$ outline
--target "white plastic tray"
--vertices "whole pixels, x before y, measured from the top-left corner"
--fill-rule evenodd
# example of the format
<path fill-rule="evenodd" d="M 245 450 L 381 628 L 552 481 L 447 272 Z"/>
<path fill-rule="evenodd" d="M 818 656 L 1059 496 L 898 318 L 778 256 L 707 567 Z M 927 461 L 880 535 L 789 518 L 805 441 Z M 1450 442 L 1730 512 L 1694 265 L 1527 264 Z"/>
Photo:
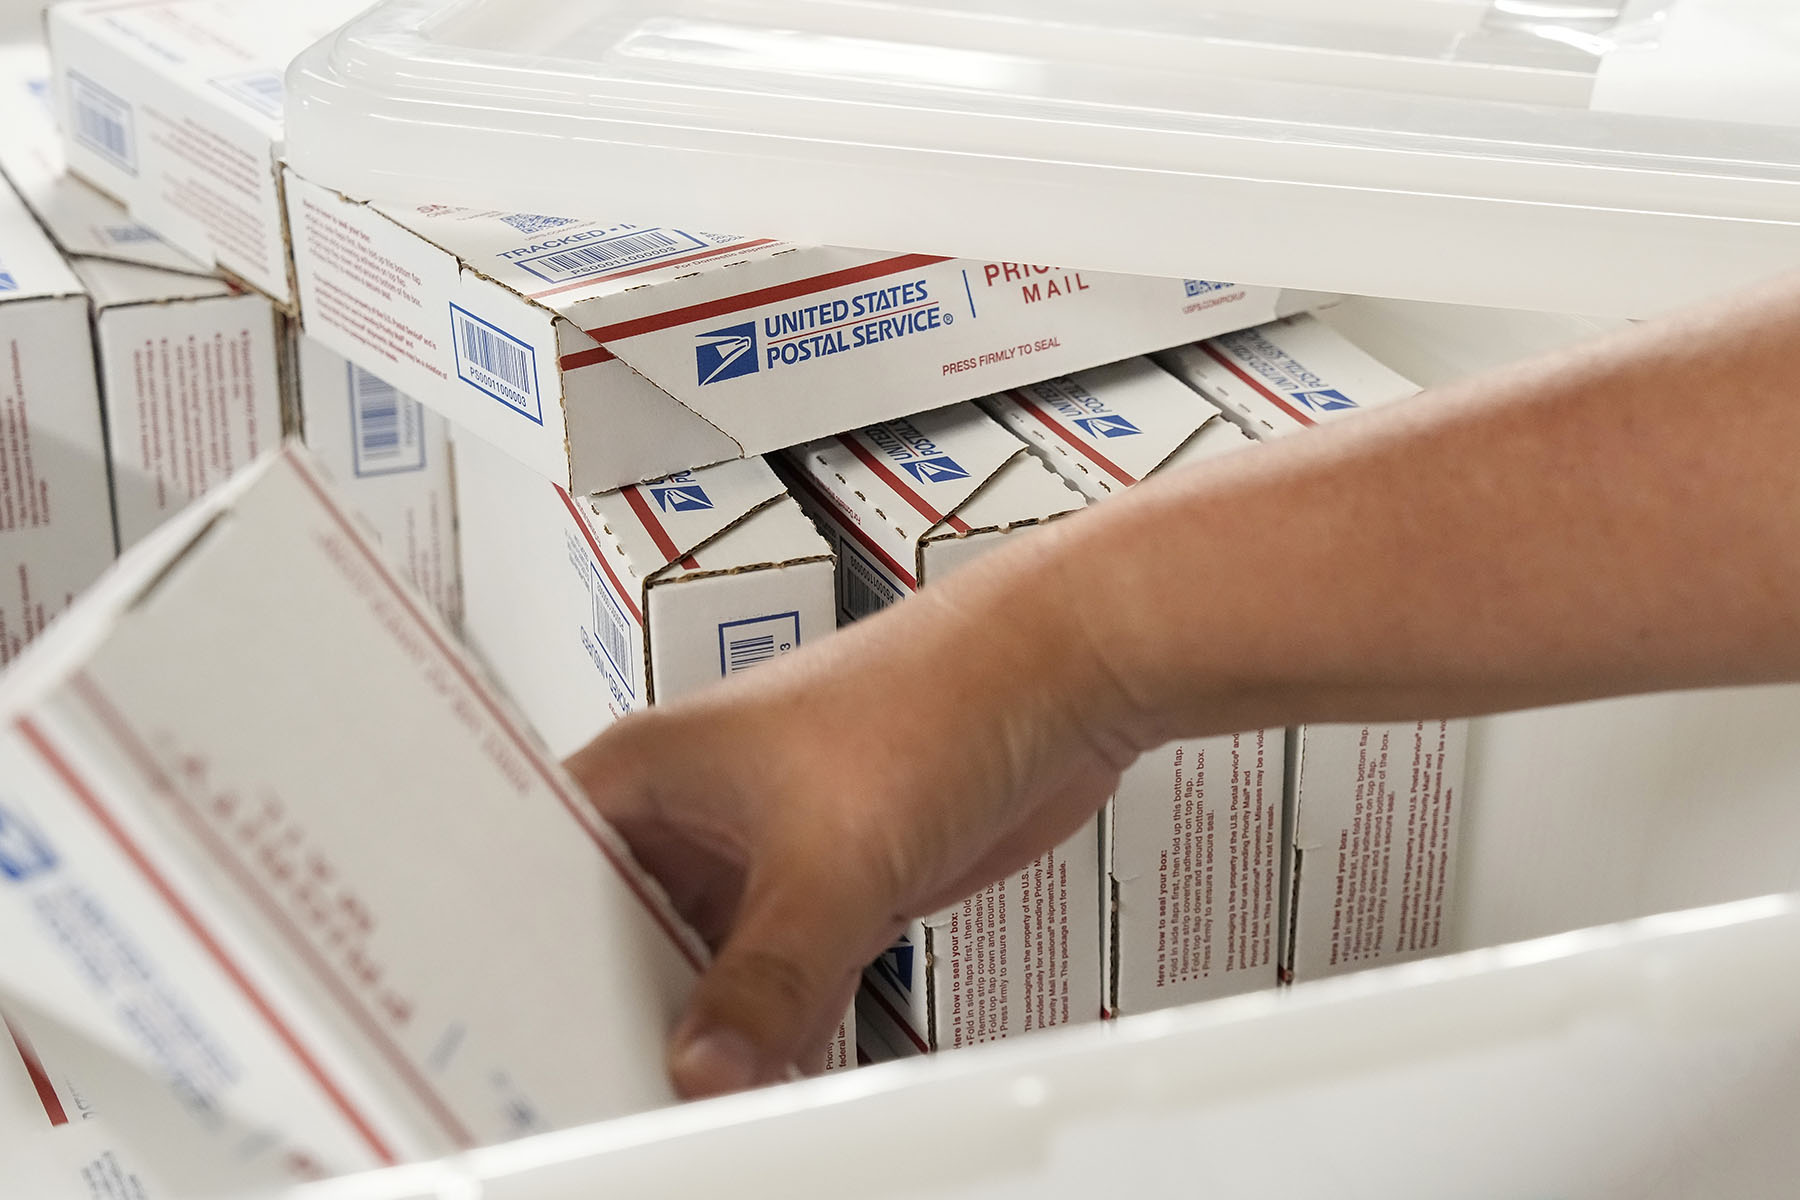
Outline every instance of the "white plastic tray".
<path fill-rule="evenodd" d="M 682 223 L 796 240 L 1422 299 L 1637 316 L 1800 263 L 1800 128 L 1601 113 L 1587 107 L 1612 62 L 1643 63 L 1690 5 L 1746 9 L 1740 21 L 1765 49 L 1797 31 L 1793 13 L 1755 0 L 1637 0 L 1623 17 L 1610 5 L 1534 0 L 1375 0 L 1367 6 L 1291 0 L 1256 7 L 1245 0 L 757 0 L 387 0 L 299 59 L 289 76 L 289 154 L 300 173 L 356 196 Z M 1800 92 L 1800 46 L 1756 105 L 1762 119 Z"/>
<path fill-rule="evenodd" d="M 1093 1196 L 1407 1200 L 1567 1197 L 1645 1200 L 1791 1194 L 1800 1145 L 1791 1135 L 1800 1107 L 1793 1066 L 1800 1057 L 1800 913 L 1794 898 L 1777 897 L 1673 915 L 1227 1001 L 910 1062 L 531 1139 L 449 1160 L 302 1188 L 290 1200 L 583 1200 L 594 1197 L 808 1200 L 847 1196 L 902 1200 L 1068 1200 Z"/>

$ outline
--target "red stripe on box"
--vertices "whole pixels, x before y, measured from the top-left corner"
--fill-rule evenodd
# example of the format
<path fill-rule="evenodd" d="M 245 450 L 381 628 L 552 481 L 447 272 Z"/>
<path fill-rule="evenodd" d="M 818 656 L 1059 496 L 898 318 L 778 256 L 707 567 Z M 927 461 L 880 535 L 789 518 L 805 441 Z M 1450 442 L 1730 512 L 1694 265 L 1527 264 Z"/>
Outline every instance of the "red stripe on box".
<path fill-rule="evenodd" d="M 1014 390 L 1005 393 L 1027 412 L 1071 447 L 1105 471 L 1123 485 L 1130 486 L 1138 481 L 1107 458 L 1068 431 L 1063 425 L 1052 418 L 1021 391 Z"/>
<path fill-rule="evenodd" d="M 638 485 L 631 485 L 621 490 L 625 498 L 663 557 L 664 564 L 673 562 L 681 556 L 679 549 L 660 521 Z"/>
<path fill-rule="evenodd" d="M 1210 344 L 1202 342 L 1198 347 L 1221 366 L 1287 414 L 1306 426 L 1311 427 L 1317 424 L 1312 418 L 1299 410 L 1252 376 Z"/>
<path fill-rule="evenodd" d="M 838 503 L 801 471 L 794 471 L 791 482 L 810 497 L 820 508 L 843 518 L 835 522 L 844 532 L 874 556 L 910 590 L 917 591 L 917 578 L 883 549 L 853 520 L 843 513 Z"/>
<path fill-rule="evenodd" d="M 69 1124 L 69 1118 L 42 1062 L 29 1040 L 10 1022 L 0 1015 L 0 1023 L 4 1025 L 13 1042 L 50 1124 L 54 1127 Z"/>
<path fill-rule="evenodd" d="M 529 293 L 529 297 L 534 300 L 588 287 L 601 280 L 613 280 L 631 277 L 653 271 L 683 265 L 775 244 L 775 239 L 758 239 L 699 251 L 687 255 L 650 263 L 616 272 L 604 273 L 541 291 Z"/>
<path fill-rule="evenodd" d="M 692 934 L 685 932 L 665 902 L 660 900 L 623 847 L 615 847 L 610 827 L 604 826 L 585 800 L 567 790 L 518 726 L 503 712 L 440 633 L 434 621 L 425 614 L 382 559 L 365 541 L 356 524 L 335 502 L 327 489 L 297 455 L 287 454 L 287 460 L 406 611 L 455 674 L 588 837 L 681 956 L 696 971 L 705 970 L 706 957 Z M 571 507 L 567 493 L 557 489 Z"/>
<path fill-rule="evenodd" d="M 580 530 L 594 557 L 613 586 L 615 592 L 624 603 L 634 619 L 642 628 L 644 621 L 643 615 L 630 590 L 626 589 L 600 550 L 589 526 L 581 514 L 572 496 L 560 486 L 553 484 L 554 488 Z"/>
<path fill-rule="evenodd" d="M 907 1038 L 921 1053 L 930 1053 L 930 1048 L 926 1041 L 919 1037 L 911 1025 L 910 1020 L 895 1009 L 878 987 L 870 986 L 863 989 L 884 1011 Z"/>
<path fill-rule="evenodd" d="M 560 368 L 565 372 L 610 361 L 617 357 L 603 346 L 563 355 L 559 361 Z"/>
<path fill-rule="evenodd" d="M 201 923 L 88 786 L 30 718 L 19 718 L 15 725 L 41 759 L 50 767 L 244 997 L 344 1118 L 351 1124 L 377 1159 L 385 1164 L 396 1164 L 399 1158 L 375 1132 L 370 1122 L 354 1107 L 341 1088 L 328 1077 L 319 1062 L 307 1050 L 215 938 Z"/>
<path fill-rule="evenodd" d="M 968 533 L 971 529 L 962 519 L 953 514 L 946 516 L 927 503 L 919 493 L 903 481 L 877 456 L 861 444 L 853 435 L 838 435 L 837 440 L 904 500 L 934 523 L 947 522 L 954 531 Z"/>
<path fill-rule="evenodd" d="M 585 331 L 597 341 L 607 343 L 636 337 L 796 298 L 914 270 L 946 261 L 944 256 L 903 255 L 680 308 Z"/>

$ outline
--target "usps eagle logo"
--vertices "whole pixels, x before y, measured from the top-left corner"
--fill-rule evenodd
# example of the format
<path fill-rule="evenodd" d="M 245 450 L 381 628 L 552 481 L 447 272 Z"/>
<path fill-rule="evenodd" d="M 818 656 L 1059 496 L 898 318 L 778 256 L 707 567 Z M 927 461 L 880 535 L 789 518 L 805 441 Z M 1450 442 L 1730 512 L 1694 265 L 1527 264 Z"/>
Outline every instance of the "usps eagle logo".
<path fill-rule="evenodd" d="M 900 465 L 920 483 L 932 484 L 968 478 L 968 472 L 947 455 L 907 460 Z"/>
<path fill-rule="evenodd" d="M 1108 439 L 1131 436 L 1140 434 L 1141 430 L 1125 417 L 1116 415 L 1100 415 L 1076 419 L 1075 423 L 1089 436 Z"/>
<path fill-rule="evenodd" d="M 700 334 L 696 348 L 698 385 L 705 386 L 753 374 L 759 370 L 757 332 L 755 321 Z"/>

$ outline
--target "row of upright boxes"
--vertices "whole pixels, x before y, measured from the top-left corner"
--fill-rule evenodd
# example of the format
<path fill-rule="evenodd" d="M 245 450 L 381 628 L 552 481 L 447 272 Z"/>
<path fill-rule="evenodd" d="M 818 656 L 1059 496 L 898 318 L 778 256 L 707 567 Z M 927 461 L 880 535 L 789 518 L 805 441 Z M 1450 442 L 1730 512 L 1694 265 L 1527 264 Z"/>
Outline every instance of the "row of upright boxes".
<path fill-rule="evenodd" d="M 771 660 L 1157 470 L 1193 469 L 1262 438 L 1413 390 L 1303 311 L 1327 298 L 1202 280 L 1163 280 L 793 245 L 759 239 L 555 216 L 364 204 L 280 167 L 280 73 L 290 55 L 358 7 L 168 2 L 127 6 L 76 0 L 54 10 L 52 100 L 72 167 L 198 259 L 148 309 L 192 293 L 235 306 L 223 333 L 141 332 L 83 405 L 96 475 L 69 495 L 103 496 L 110 461 L 115 500 L 94 509 L 96 564 L 273 441 L 286 415 L 380 529 L 384 547 L 450 618 L 557 757 L 575 749 L 616 716 Z M 914 928 L 872 968 L 858 1011 L 869 1017 L 871 1055 L 955 1046 L 1325 974 L 1436 947 L 1449 883 L 1461 747 L 1459 725 L 1253 732 L 1168 746 L 1133 767 L 1101 820 L 1025 870 Z M 112 259 L 139 245 L 174 256 L 142 227 L 105 208 L 82 225 Z M 38 151 L 43 188 L 106 204 L 63 176 L 54 138 Z M 264 328 L 272 351 L 268 387 L 236 382 Z M 825 1065 L 846 1066 L 854 1054 L 847 1020 Z M 408 486 L 387 520 L 376 489 Z M 36 567 L 30 599 L 83 580 L 45 583 Z M 80 298 L 83 288 L 61 280 L 40 295 Z M 1162 366 L 1131 356 L 1177 346 Z M 17 621 L 36 631 L 54 607 Z"/>
<path fill-rule="evenodd" d="M 183 507 L 277 444 L 285 432 L 300 433 L 349 489 L 360 511 L 439 608 L 455 622 L 460 605 L 445 421 L 299 332 L 278 304 L 174 250 L 112 200 L 66 172 L 52 109 L 48 58 L 37 45 L 0 48 L 0 91 L 14 117 L 0 133 L 0 165 L 12 187 L 0 187 L 0 304 L 11 371 L 4 403 L 6 538 L 0 549 L 9 585 L 0 594 L 0 663 L 8 660 L 111 561 Z"/>

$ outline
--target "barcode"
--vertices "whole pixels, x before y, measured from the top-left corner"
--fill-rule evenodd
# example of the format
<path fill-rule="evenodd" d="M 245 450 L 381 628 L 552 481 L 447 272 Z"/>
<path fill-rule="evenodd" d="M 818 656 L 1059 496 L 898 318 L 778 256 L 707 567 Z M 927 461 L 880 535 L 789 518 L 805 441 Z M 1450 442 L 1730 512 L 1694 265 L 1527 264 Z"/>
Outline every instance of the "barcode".
<path fill-rule="evenodd" d="M 359 477 L 390 474 L 421 470 L 425 465 L 425 440 L 423 436 L 423 414 L 419 404 L 376 375 L 350 363 L 348 367 L 351 418 L 355 453 L 354 472 Z"/>
<path fill-rule="evenodd" d="M 732 674 L 773 659 L 776 655 L 776 642 L 772 633 L 736 640 L 729 642 L 727 674 Z"/>
<path fill-rule="evenodd" d="M 68 78 L 74 121 L 73 139 L 126 171 L 135 173 L 135 150 L 131 124 L 131 108 L 122 99 L 77 73 L 70 72 Z"/>
<path fill-rule="evenodd" d="M 593 634 L 612 669 L 619 684 L 627 695 L 634 695 L 631 672 L 626 665 L 630 662 L 631 638 L 626 616 L 619 608 L 605 580 L 596 568 L 590 581 L 593 594 Z"/>
<path fill-rule="evenodd" d="M 838 573 L 840 613 L 847 620 L 855 620 L 880 610 L 901 599 L 905 593 L 846 540 L 841 547 L 840 569 Z"/>
<path fill-rule="evenodd" d="M 721 662 L 721 675 L 726 676 L 758 666 L 794 649 L 800 642 L 799 615 L 796 611 L 722 623 L 719 627 Z"/>
<path fill-rule="evenodd" d="M 451 305 L 458 372 L 460 377 L 541 424 L 542 418 L 538 402 L 533 354 L 528 345 L 473 316 L 455 305 Z"/>
<path fill-rule="evenodd" d="M 604 239 L 515 261 L 517 265 L 549 283 L 560 283 L 601 275 L 610 271 L 704 248 L 707 244 L 694 236 L 677 230 L 651 229 Z"/>

